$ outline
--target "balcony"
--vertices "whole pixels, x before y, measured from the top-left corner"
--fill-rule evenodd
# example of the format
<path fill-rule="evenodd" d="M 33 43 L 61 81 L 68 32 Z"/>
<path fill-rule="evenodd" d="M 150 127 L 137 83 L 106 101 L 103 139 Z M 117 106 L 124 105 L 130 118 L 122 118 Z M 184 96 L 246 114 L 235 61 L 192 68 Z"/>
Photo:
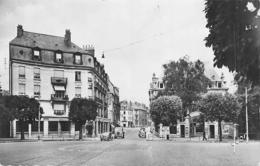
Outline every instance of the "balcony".
<path fill-rule="evenodd" d="M 69 100 L 68 95 L 58 96 L 60 95 L 55 94 L 51 94 L 51 100 L 56 101 L 68 101 Z"/>
<path fill-rule="evenodd" d="M 97 101 L 99 103 L 103 104 L 103 102 L 100 98 L 96 97 L 95 96 L 95 101 Z"/>
<path fill-rule="evenodd" d="M 61 77 L 51 77 L 51 83 L 54 85 L 67 85 L 67 78 Z"/>

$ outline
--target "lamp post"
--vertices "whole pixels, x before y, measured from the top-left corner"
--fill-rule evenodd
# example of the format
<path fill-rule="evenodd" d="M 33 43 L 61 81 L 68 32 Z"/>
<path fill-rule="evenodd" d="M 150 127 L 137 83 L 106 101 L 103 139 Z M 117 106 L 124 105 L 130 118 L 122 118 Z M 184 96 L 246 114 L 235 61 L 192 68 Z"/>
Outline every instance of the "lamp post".
<path fill-rule="evenodd" d="M 246 140 L 247 144 L 249 140 L 248 127 L 248 113 L 247 102 L 248 104 L 247 97 L 248 97 L 247 92 L 248 90 L 246 86 L 245 89 L 245 97 L 246 111 Z"/>

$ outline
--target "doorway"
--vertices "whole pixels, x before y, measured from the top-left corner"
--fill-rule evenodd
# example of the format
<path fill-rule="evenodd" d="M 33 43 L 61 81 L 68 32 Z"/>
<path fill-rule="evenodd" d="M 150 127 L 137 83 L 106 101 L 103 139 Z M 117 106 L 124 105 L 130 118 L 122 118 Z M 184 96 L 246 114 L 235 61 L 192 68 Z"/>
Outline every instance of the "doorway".
<path fill-rule="evenodd" d="M 181 137 L 183 137 L 184 139 L 185 135 L 185 125 L 181 125 Z"/>
<path fill-rule="evenodd" d="M 210 125 L 210 138 L 215 138 L 215 126 L 214 125 Z"/>

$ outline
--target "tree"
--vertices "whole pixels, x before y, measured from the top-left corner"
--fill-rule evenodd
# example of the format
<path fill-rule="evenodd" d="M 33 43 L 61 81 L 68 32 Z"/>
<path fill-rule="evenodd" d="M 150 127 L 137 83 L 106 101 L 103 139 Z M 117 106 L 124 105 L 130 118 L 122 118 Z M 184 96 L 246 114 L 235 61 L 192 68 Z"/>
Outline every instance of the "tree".
<path fill-rule="evenodd" d="M 176 124 L 177 123 L 177 119 L 181 117 L 182 111 L 182 102 L 179 96 L 161 96 L 151 102 L 150 107 L 151 117 L 156 126 L 161 123 L 164 125 Z"/>
<path fill-rule="evenodd" d="M 71 101 L 69 115 L 69 119 L 76 124 L 77 124 L 80 126 L 79 139 L 82 139 L 82 127 L 86 122 L 87 121 L 95 120 L 95 119 L 97 115 L 97 110 L 98 106 L 96 102 L 94 100 L 83 98 L 75 98 Z"/>
<path fill-rule="evenodd" d="M 259 54 L 260 42 L 259 38 L 260 26 L 260 18 L 257 14 L 259 9 L 259 0 L 224 0 L 226 1 L 218 0 L 206 0 L 205 6 L 205 10 L 207 22 L 206 26 L 209 30 L 209 34 L 205 39 L 207 47 L 212 47 L 215 56 L 214 59 L 214 65 L 220 68 L 223 66 L 227 66 L 230 71 L 236 71 L 237 73 L 251 81 L 255 85 L 260 84 L 260 59 Z M 253 6 L 250 8 L 247 6 L 249 5 Z"/>
<path fill-rule="evenodd" d="M 44 110 L 40 109 L 40 105 L 38 101 L 37 100 L 33 98 L 29 98 L 28 96 L 6 96 L 5 101 L 5 105 L 8 109 L 8 110 L 11 115 L 9 116 L 10 120 L 12 120 L 16 119 L 20 122 L 21 132 L 21 140 L 24 140 L 24 130 L 26 126 L 28 126 L 29 123 L 33 123 L 37 118 L 38 120 L 39 110 L 42 115 Z"/>
<path fill-rule="evenodd" d="M 183 108 L 186 110 L 190 108 L 193 102 L 197 101 L 200 97 L 200 93 L 206 92 L 208 84 L 210 83 L 210 81 L 204 74 L 204 64 L 199 59 L 195 62 L 193 62 L 189 61 L 187 57 L 183 57 L 176 62 L 174 61 L 169 62 L 171 63 L 165 64 L 163 65 L 164 71 L 164 77 L 163 79 L 165 83 L 165 91 L 162 92 L 163 95 L 176 95 L 180 97 L 183 103 Z"/>
<path fill-rule="evenodd" d="M 222 141 L 222 132 L 221 123 L 223 120 L 226 121 L 237 122 L 239 113 L 241 108 L 241 105 L 240 105 L 236 96 L 229 94 L 223 95 L 219 93 L 210 93 L 205 96 L 204 96 L 199 104 L 199 109 L 203 114 L 205 118 L 205 120 L 213 121 L 217 121 L 218 122 L 218 126 L 219 132 L 218 130 L 219 136 L 219 140 Z"/>

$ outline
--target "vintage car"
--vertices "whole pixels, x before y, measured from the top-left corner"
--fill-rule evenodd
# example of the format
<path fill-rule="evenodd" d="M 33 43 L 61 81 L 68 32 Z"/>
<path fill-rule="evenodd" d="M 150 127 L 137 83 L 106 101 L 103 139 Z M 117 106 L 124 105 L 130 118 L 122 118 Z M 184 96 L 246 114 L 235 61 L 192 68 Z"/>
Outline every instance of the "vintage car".
<path fill-rule="evenodd" d="M 113 137 L 111 132 L 104 132 L 106 133 L 102 133 L 100 136 L 100 140 L 103 141 L 109 141 L 113 140 Z"/>
<path fill-rule="evenodd" d="M 125 134 L 124 129 L 121 127 L 116 127 L 114 131 L 115 131 L 115 136 L 113 137 L 118 138 L 124 138 Z"/>

